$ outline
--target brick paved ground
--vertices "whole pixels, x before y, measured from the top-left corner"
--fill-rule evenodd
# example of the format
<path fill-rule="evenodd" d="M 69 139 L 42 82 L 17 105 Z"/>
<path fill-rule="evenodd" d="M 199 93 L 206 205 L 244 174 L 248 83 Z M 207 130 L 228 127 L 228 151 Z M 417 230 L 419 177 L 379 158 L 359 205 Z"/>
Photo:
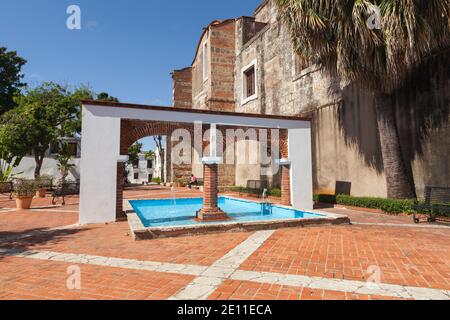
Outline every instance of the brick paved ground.
<path fill-rule="evenodd" d="M 267 272 L 333 279 L 365 281 L 369 275 L 365 273 L 370 265 L 380 268 L 381 283 L 446 290 L 450 290 L 450 227 L 431 228 L 428 224 L 412 225 L 410 217 L 399 217 L 339 208 L 329 208 L 324 210 L 349 215 L 353 223 L 368 223 L 374 225 L 328 226 L 277 230 L 239 266 L 240 270 Z M 127 222 L 87 226 L 49 231 L 45 229 L 72 225 L 77 222 L 78 197 L 69 198 L 67 206 L 50 207 L 51 198 L 34 200 L 33 210 L 11 211 L 15 207 L 14 201 L 0 195 L 0 251 L 12 249 L 45 251 L 141 260 L 184 265 L 210 266 L 254 233 L 229 233 L 135 242 L 130 239 Z M 82 278 L 82 291 L 73 291 L 66 289 L 67 269 L 70 263 L 58 261 L 49 261 L 10 256 L 2 256 L 0 252 L 0 299 L 117 299 L 121 298 L 140 299 L 165 299 L 183 289 L 194 277 L 186 274 L 115 268 L 101 265 L 81 264 Z M 225 279 L 208 298 L 213 299 L 390 299 L 395 295 L 357 294 L 329 287 L 320 289 Z M 169 189 L 158 187 L 142 187 L 125 191 L 125 199 L 163 198 L 172 196 Z M 177 197 L 202 197 L 200 191 L 182 189 L 176 189 Z"/>
<path fill-rule="evenodd" d="M 370 295 L 356 294 L 348 292 L 342 292 L 329 290 L 305 288 L 272 284 L 264 284 L 247 281 L 226 280 L 208 299 L 213 300 L 390 300 L 396 298 L 376 295 Z"/>
<path fill-rule="evenodd" d="M 381 282 L 385 283 L 445 289 L 450 291 L 450 230 L 438 229 L 417 229 L 397 227 L 359 226 L 337 226 L 298 229 L 285 229 L 277 231 L 245 262 L 240 266 L 244 270 L 250 270 L 283 273 L 341 279 L 365 281 L 368 276 L 366 272 L 370 266 L 376 266 L 380 268 L 381 274 Z"/>
<path fill-rule="evenodd" d="M 177 292 L 192 280 L 192 276 L 144 271 L 83 265 L 80 266 L 81 279 L 80 284 L 81 290 L 67 290 L 67 284 L 69 263 L 41 261 L 9 257 L 0 260 L 0 299 L 107 299 L 166 299 Z"/>

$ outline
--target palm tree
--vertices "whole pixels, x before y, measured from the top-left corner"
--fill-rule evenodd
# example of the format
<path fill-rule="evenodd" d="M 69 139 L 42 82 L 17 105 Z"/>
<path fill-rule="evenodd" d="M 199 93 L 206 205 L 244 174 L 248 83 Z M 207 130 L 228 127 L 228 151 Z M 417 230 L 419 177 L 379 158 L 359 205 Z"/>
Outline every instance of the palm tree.
<path fill-rule="evenodd" d="M 307 61 L 317 63 L 328 75 L 350 82 L 357 82 L 371 93 L 374 99 L 383 161 L 387 184 L 388 198 L 415 198 L 414 184 L 408 176 L 402 154 L 391 95 L 419 65 L 432 55 L 449 46 L 450 0 L 275 0 L 280 17 L 290 31 L 295 51 Z M 378 18 L 379 28 L 373 28 L 369 23 Z"/>
<path fill-rule="evenodd" d="M 146 160 L 154 160 L 156 155 L 155 156 L 155 152 L 152 150 L 147 151 L 145 152 L 145 156 Z"/>

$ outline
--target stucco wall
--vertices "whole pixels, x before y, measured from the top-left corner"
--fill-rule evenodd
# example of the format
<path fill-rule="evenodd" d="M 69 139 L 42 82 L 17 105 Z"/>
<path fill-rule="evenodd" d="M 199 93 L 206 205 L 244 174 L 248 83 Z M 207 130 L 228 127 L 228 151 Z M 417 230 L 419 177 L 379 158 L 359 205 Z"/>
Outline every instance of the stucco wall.
<path fill-rule="evenodd" d="M 28 179 L 34 179 L 34 172 L 36 165 L 34 157 L 24 157 L 21 161 L 18 167 L 14 168 L 14 173 L 20 173 L 20 177 Z M 51 175 L 54 179 L 55 184 L 61 177 L 60 173 L 58 169 L 58 162 L 52 157 L 45 157 L 41 169 L 41 175 Z M 74 181 L 80 178 L 80 158 L 73 158 L 70 163 L 76 165 L 72 168 L 71 168 L 68 175 L 67 180 Z"/>

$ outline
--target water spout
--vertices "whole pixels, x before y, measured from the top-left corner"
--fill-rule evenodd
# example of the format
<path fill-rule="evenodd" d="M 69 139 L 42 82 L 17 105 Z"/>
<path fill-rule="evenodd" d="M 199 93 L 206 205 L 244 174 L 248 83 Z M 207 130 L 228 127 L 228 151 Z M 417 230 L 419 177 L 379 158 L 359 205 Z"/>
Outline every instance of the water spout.
<path fill-rule="evenodd" d="M 267 192 L 269 190 L 265 189 L 264 188 L 262 195 L 261 211 L 261 215 L 271 215 L 272 213 L 272 206 L 269 200 L 268 201 Z"/>
<path fill-rule="evenodd" d="M 175 212 L 176 202 L 176 189 L 173 185 L 171 188 L 171 204 L 174 209 Z"/>

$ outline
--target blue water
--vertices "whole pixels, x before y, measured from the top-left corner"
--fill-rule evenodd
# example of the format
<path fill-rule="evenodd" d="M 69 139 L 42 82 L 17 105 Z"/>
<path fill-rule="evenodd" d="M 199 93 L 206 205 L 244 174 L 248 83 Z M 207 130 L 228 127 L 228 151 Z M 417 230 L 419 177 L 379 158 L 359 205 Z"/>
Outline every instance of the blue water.
<path fill-rule="evenodd" d="M 196 217 L 196 212 L 202 208 L 203 202 L 203 198 L 176 199 L 175 201 L 170 199 L 152 200 L 140 200 L 130 201 L 133 208 L 141 220 L 145 227 L 159 227 L 176 226 L 195 225 L 213 223 L 229 223 L 259 221 L 281 220 L 286 219 L 296 219 L 321 217 L 321 215 L 299 211 L 281 207 L 243 200 L 239 200 L 226 197 L 219 197 L 218 204 L 221 209 L 227 213 L 231 220 L 220 222 L 198 222 L 193 219 Z"/>

